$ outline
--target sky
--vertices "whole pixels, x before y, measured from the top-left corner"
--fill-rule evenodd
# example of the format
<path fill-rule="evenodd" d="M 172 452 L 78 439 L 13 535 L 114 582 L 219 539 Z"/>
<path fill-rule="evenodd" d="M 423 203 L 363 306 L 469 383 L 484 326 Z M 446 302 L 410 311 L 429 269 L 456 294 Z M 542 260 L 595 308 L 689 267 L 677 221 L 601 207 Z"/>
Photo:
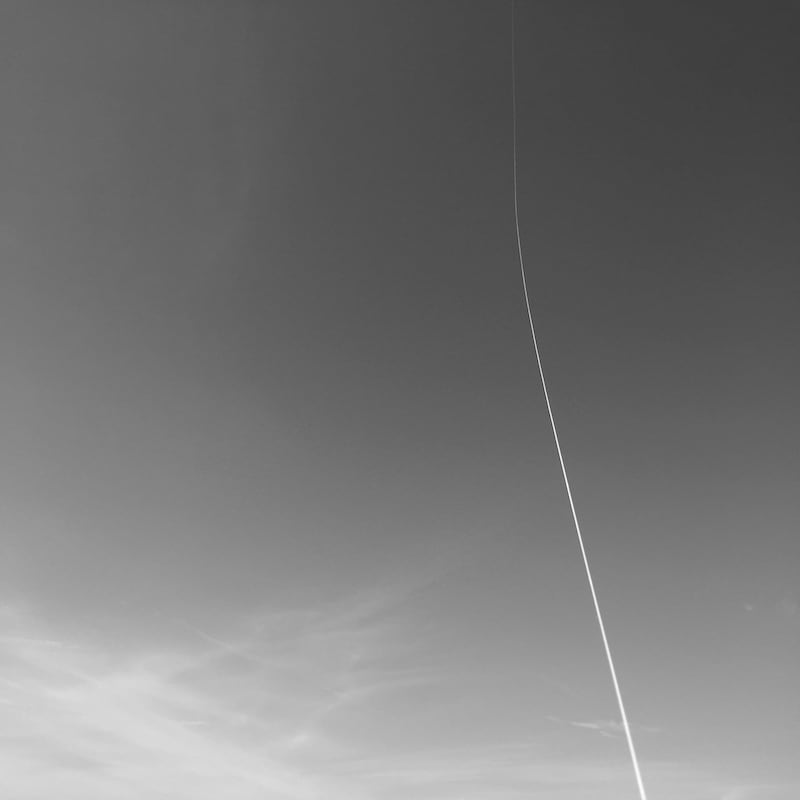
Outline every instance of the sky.
<path fill-rule="evenodd" d="M 0 796 L 22 800 L 516 800 L 619 800 L 638 797 L 550 430 L 525 315 L 512 213 L 511 4 L 494 2 L 127 2 L 13 2 L 0 6 L 0 630 Z M 788 800 L 799 796 L 800 628 L 798 265 L 800 16 L 794 3 L 665 2 L 518 2 L 516 32 L 520 226 L 531 300 L 562 447 L 650 800 Z"/>

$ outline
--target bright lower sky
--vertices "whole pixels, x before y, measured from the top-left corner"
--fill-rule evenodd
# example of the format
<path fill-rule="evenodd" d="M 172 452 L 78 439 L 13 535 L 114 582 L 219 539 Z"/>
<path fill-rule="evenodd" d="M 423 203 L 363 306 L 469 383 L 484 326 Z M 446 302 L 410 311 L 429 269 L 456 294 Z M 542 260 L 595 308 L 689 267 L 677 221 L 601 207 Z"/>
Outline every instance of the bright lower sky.
<path fill-rule="evenodd" d="M 528 332 L 515 249 L 511 172 L 510 4 L 492 2 L 117 2 L 7 2 L 0 9 L 0 164 L 0 797 L 26 800 L 637 800 L 636 788 L 551 436 Z M 518 3 L 517 20 L 520 215 L 529 285 L 556 418 L 650 800 L 787 800 L 798 797 L 800 618 L 798 295 L 798 14 L 791 4 L 586 2 Z"/>

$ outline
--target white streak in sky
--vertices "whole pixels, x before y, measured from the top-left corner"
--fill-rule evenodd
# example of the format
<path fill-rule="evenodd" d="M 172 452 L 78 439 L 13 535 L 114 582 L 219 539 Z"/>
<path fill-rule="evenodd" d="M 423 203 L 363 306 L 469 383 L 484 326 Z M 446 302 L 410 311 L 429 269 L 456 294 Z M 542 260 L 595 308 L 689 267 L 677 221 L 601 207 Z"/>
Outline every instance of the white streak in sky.
<path fill-rule="evenodd" d="M 573 498 L 555 422 L 546 382 L 532 314 L 523 259 L 519 222 L 517 179 L 517 132 L 515 44 L 515 34 L 514 0 L 512 0 L 512 93 L 513 115 L 513 188 L 515 225 L 520 267 L 526 307 L 537 364 L 562 474 L 577 535 L 593 602 L 620 712 L 638 789 L 641 800 L 647 800 L 645 789 L 616 671 L 601 612 Z"/>

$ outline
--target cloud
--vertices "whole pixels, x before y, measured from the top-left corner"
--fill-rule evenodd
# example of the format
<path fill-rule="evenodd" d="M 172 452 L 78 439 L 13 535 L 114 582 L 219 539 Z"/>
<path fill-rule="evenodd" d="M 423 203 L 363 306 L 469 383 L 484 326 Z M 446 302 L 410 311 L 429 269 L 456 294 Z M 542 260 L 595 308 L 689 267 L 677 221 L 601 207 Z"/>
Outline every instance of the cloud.
<path fill-rule="evenodd" d="M 544 733 L 522 742 L 488 743 L 448 750 L 426 747 L 423 741 L 413 753 L 374 733 L 393 729 L 392 713 L 404 706 L 404 694 L 449 678 L 420 666 L 419 642 L 409 632 L 391 597 L 380 600 L 373 593 L 321 608 L 256 615 L 221 635 L 187 623 L 176 624 L 172 645 L 128 652 L 94 638 L 63 634 L 10 607 L 0 613 L 0 797 L 28 800 L 157 800 L 392 800 L 537 800 L 612 800 L 635 792 L 630 766 L 623 753 L 603 759 L 584 745 L 570 753 Z M 682 763 L 643 762 L 645 778 L 654 798 L 679 796 L 685 800 L 756 800 L 757 794 L 732 794 L 735 786 Z M 612 721 L 552 720 L 568 728 L 619 736 L 619 725 Z M 371 716 L 373 723 L 361 729 L 348 723 Z"/>
<path fill-rule="evenodd" d="M 0 726 L 0 796 L 36 800 L 57 796 L 66 800 L 110 800 L 169 796 L 173 798 L 288 799 L 358 797 L 358 786 L 339 776 L 324 729 L 325 719 L 351 704 L 368 702 L 370 697 L 427 679 L 404 667 L 397 657 L 386 659 L 386 651 L 402 649 L 373 602 L 356 601 L 338 608 L 262 615 L 233 636 L 210 635 L 193 626 L 183 625 L 183 646 L 122 655 L 96 642 L 69 641 L 43 629 L 20 611 L 6 606 L 0 618 L 0 697 L 4 712 Z M 344 744 L 335 755 L 348 751 Z"/>
<path fill-rule="evenodd" d="M 546 719 L 556 723 L 596 732 L 600 735 L 609 738 L 617 738 L 624 735 L 624 728 L 621 722 L 614 720 L 606 720 L 584 721 L 565 720 L 554 716 L 547 716 Z M 655 726 L 649 726 L 637 724 L 631 724 L 631 731 L 634 733 L 639 732 L 652 734 L 659 733 L 661 729 Z"/>

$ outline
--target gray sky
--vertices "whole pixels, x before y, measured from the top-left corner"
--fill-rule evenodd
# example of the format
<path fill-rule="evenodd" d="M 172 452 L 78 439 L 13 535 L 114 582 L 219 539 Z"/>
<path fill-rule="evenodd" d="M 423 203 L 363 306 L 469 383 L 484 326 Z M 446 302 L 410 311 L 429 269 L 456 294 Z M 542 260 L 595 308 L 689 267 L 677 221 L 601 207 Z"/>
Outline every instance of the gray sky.
<path fill-rule="evenodd" d="M 0 10 L 0 170 L 0 431 L 0 794 L 25 800 L 120 800 L 163 797 L 298 800 L 619 800 L 636 791 L 538 382 L 516 262 L 511 174 L 510 5 L 486 2 L 73 2 L 6 2 Z M 554 408 L 650 800 L 777 800 L 798 796 L 800 625 L 798 294 L 798 13 L 792 4 L 586 2 L 520 2 L 517 15 L 520 213 L 529 282 Z"/>

